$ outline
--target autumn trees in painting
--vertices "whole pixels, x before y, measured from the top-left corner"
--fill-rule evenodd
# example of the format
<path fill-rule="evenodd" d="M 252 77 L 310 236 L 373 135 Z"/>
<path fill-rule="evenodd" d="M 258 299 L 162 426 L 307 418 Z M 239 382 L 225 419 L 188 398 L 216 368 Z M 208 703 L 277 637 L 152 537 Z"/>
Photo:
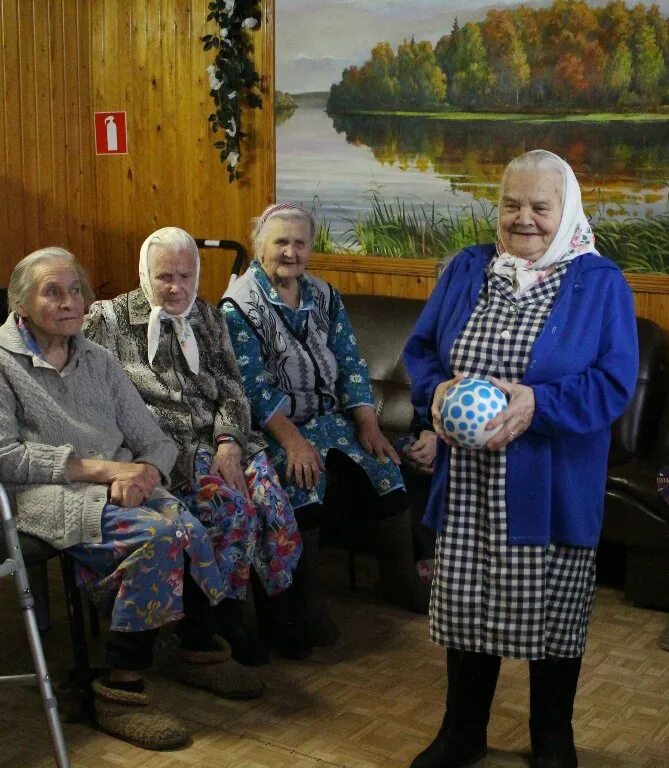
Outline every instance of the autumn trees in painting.
<path fill-rule="evenodd" d="M 548 8 L 533 9 L 521 5 L 513 9 L 489 10 L 484 20 L 458 26 L 457 19 L 450 32 L 442 36 L 434 46 L 429 41 L 404 41 L 395 52 L 388 43 L 379 42 L 361 67 L 350 67 L 343 71 L 341 82 L 332 85 L 327 110 L 334 112 L 350 109 L 425 110 L 449 106 L 462 109 L 565 108 L 653 108 L 669 103 L 669 19 L 663 17 L 657 5 L 629 7 L 621 0 L 594 9 L 584 0 L 557 0 Z"/>

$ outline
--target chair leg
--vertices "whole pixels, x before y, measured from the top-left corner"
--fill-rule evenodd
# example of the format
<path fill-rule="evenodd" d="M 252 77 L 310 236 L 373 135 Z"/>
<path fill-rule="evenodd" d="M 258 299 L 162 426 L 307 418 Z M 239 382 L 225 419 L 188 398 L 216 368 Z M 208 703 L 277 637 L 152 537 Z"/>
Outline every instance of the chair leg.
<path fill-rule="evenodd" d="M 89 601 L 88 603 L 89 617 L 89 624 L 91 633 L 94 638 L 98 639 L 100 636 L 100 630 L 99 613 L 97 607 L 93 603 Z"/>
<path fill-rule="evenodd" d="M 34 601 L 34 610 L 38 628 L 40 632 L 48 631 L 51 627 L 49 599 L 49 588 L 46 562 L 40 562 L 27 567 L 28 578 L 30 583 Z"/>
<path fill-rule="evenodd" d="M 349 586 L 350 592 L 355 592 L 357 589 L 357 579 L 356 556 L 356 552 L 352 545 L 348 548 L 348 566 Z"/>
<path fill-rule="evenodd" d="M 65 553 L 61 553 L 60 559 L 67 607 L 70 633 L 74 657 L 74 665 L 76 681 L 81 697 L 81 711 L 82 719 L 91 723 L 95 721 L 94 699 L 91 685 L 92 681 L 92 674 L 89 661 L 81 597 L 80 592 L 76 584 L 73 560 Z"/>

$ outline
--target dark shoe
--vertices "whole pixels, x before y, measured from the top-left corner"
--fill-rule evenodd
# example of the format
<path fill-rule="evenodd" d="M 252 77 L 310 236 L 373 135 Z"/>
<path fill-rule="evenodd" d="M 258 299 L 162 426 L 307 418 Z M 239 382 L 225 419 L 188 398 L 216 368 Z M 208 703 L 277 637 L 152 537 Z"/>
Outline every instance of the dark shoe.
<path fill-rule="evenodd" d="M 427 609 L 426 601 L 429 597 L 429 591 L 420 581 L 414 560 L 413 543 L 409 510 L 402 513 L 378 520 L 376 528 L 376 544 L 382 595 L 389 601 L 407 610 L 419 613 L 425 613 Z"/>
<path fill-rule="evenodd" d="M 580 672 L 581 658 L 560 658 L 548 657 L 541 660 L 530 660 L 530 733 L 532 749 L 532 768 L 577 768 L 578 764 L 573 735 L 572 721 L 574 701 Z"/>
<path fill-rule="evenodd" d="M 459 733 L 454 733 L 454 729 L 449 727 L 449 714 L 447 709 L 435 739 L 412 761 L 410 768 L 467 768 L 475 765 L 487 755 L 487 746 L 486 727 L 461 729 Z"/>
<path fill-rule="evenodd" d="M 284 619 L 282 620 L 273 622 L 269 639 L 274 649 L 286 658 L 294 660 L 302 660 L 309 657 L 312 652 L 312 646 L 309 640 L 305 623 L 303 621 Z"/>
<path fill-rule="evenodd" d="M 268 664 L 270 659 L 270 645 L 246 626 L 244 622 L 242 601 L 226 599 L 213 608 L 215 632 L 227 642 L 232 650 L 232 659 L 245 666 L 257 667 Z"/>
<path fill-rule="evenodd" d="M 411 768 L 462 768 L 472 766 L 485 757 L 487 750 L 487 727 L 501 659 L 497 657 L 447 648 L 447 670 L 448 684 L 445 713 L 439 730 L 434 740 L 411 762 Z"/>
<path fill-rule="evenodd" d="M 487 755 L 487 743 L 485 731 L 481 731 L 477 734 L 471 733 L 466 741 L 462 737 L 456 741 L 453 737 L 449 737 L 448 729 L 443 725 L 433 742 L 412 761 L 410 768 L 467 768 L 475 765 Z"/>
<path fill-rule="evenodd" d="M 311 654 L 312 648 L 308 638 L 306 621 L 299 611 L 294 586 L 269 597 L 257 579 L 252 579 L 253 584 L 259 635 L 269 646 L 285 657 L 294 660 L 301 660 L 306 658 Z"/>
<path fill-rule="evenodd" d="M 321 603 L 318 607 L 318 609 L 313 611 L 307 618 L 307 638 L 309 643 L 315 647 L 325 647 L 334 645 L 339 641 L 341 634 L 337 625 L 329 613 L 325 605 Z"/>
<path fill-rule="evenodd" d="M 448 727 L 448 712 L 446 712 L 439 730 L 432 742 L 421 752 L 416 756 L 410 765 L 410 768 L 441 768 L 444 758 L 446 735 Z"/>
<path fill-rule="evenodd" d="M 328 611 L 322 598 L 319 580 L 319 556 L 320 546 L 319 542 L 320 530 L 316 528 L 302 532 L 303 552 L 294 575 L 294 583 L 293 590 L 295 595 L 296 611 L 306 620 L 307 634 L 307 639 L 310 645 L 321 647 L 331 646 L 337 643 L 340 638 L 340 631 Z"/>
<path fill-rule="evenodd" d="M 532 768 L 578 768 L 578 761 L 574 743 L 572 728 L 564 729 L 560 732 L 536 732 L 532 734 Z"/>
<path fill-rule="evenodd" d="M 150 706 L 148 688 L 139 693 L 116 689 L 103 679 L 95 679 L 92 684 L 95 700 L 96 723 L 101 730 L 108 734 L 148 750 L 170 750 L 185 746 L 189 741 L 189 736 L 183 724 L 177 719 Z"/>

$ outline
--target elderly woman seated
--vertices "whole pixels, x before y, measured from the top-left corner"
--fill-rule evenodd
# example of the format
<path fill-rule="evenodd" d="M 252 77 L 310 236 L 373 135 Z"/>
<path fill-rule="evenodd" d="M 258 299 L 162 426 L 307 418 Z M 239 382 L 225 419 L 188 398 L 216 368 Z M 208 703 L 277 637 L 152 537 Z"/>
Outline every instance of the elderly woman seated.
<path fill-rule="evenodd" d="M 302 659 L 308 651 L 295 627 L 299 622 L 289 588 L 302 547 L 292 507 L 265 452 L 263 437 L 251 430 L 251 416 L 225 323 L 215 309 L 196 296 L 199 280 L 200 258 L 194 239 L 177 227 L 165 227 L 148 236 L 141 248 L 139 266 L 140 288 L 109 301 L 94 302 L 83 329 L 86 336 L 108 349 L 120 362 L 163 429 L 178 443 L 179 453 L 172 475 L 172 491 L 208 529 L 227 596 L 215 609 L 218 630 L 230 643 L 237 660 L 251 664 L 266 662 L 266 650 L 242 631 L 242 602 L 246 592 L 251 566 L 264 588 L 277 631 L 276 641 L 284 644 L 287 654 Z"/>
<path fill-rule="evenodd" d="M 109 674 L 94 681 L 98 723 L 103 730 L 151 749 L 174 748 L 187 742 L 187 732 L 180 722 L 149 707 L 149 692 L 141 673 L 150 666 L 158 627 L 183 618 L 177 628 L 183 645 L 178 671 L 181 681 L 232 698 L 260 696 L 262 685 L 255 675 L 230 659 L 230 650 L 215 639 L 210 605 L 224 598 L 226 586 L 215 562 L 211 540 L 202 525 L 164 488 L 177 453 L 112 355 L 80 334 L 85 309 L 92 296 L 89 284 L 72 254 L 60 248 L 45 248 L 25 257 L 12 272 L 8 290 L 11 313 L 0 330 L 0 478 L 13 497 L 18 528 L 68 552 L 76 561 L 80 585 L 112 615 L 106 652 Z"/>
<path fill-rule="evenodd" d="M 320 644 L 334 641 L 336 633 L 318 598 L 316 587 L 317 542 L 326 488 L 324 468 L 336 475 L 338 489 L 345 488 L 352 514 L 378 517 L 377 541 L 382 583 L 388 594 L 408 607 L 413 606 L 415 571 L 407 543 L 410 539 L 405 493 L 397 454 L 379 429 L 367 371 L 339 293 L 327 283 L 306 273 L 315 227 L 312 217 L 302 208 L 285 203 L 269 207 L 255 223 L 253 239 L 256 258 L 246 273 L 233 283 L 223 299 L 222 312 L 227 322 L 255 423 L 264 431 L 272 458 L 295 509 L 305 549 L 296 577 L 296 585 L 307 613 L 311 642 Z"/>

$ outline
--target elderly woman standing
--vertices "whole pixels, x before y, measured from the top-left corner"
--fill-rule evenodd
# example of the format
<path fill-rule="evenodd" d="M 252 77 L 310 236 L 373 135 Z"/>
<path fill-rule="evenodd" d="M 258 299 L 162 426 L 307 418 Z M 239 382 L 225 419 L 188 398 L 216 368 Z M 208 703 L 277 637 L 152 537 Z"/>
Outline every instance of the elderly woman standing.
<path fill-rule="evenodd" d="M 70 253 L 60 248 L 45 248 L 26 257 L 13 269 L 7 293 L 12 312 L 0 330 L 0 478 L 13 496 L 18 528 L 70 553 L 77 560 L 79 582 L 111 615 L 111 630 L 107 646 L 108 676 L 94 680 L 98 724 L 103 730 L 153 750 L 181 746 L 188 738 L 185 728 L 175 719 L 149 708 L 149 694 L 140 672 L 150 666 L 158 627 L 181 618 L 182 657 L 178 669 L 182 682 L 235 698 L 261 695 L 262 685 L 252 680 L 214 639 L 210 604 L 222 600 L 224 587 L 218 569 L 211 565 L 214 555 L 203 526 L 163 487 L 176 457 L 176 448 L 144 406 L 139 394 L 110 354 L 80 334 L 85 309 L 93 296 L 83 272 Z"/>
<path fill-rule="evenodd" d="M 631 293 L 617 265 L 599 255 L 581 204 L 580 190 L 572 169 L 554 154 L 538 149 L 514 159 L 505 170 L 501 186 L 497 246 L 474 246 L 460 253 L 446 269 L 418 321 L 405 350 L 415 404 L 423 416 L 432 415 L 439 442 L 427 519 L 439 532 L 430 611 L 430 633 L 434 642 L 447 647 L 448 686 L 447 709 L 438 737 L 412 763 L 413 768 L 469 766 L 486 754 L 486 730 L 502 655 L 530 661 L 530 730 L 534 768 L 573 768 L 577 763 L 571 719 L 594 592 L 596 547 L 600 535 L 611 423 L 622 414 L 636 384 L 637 358 L 636 325 Z M 439 411 L 445 393 L 462 377 L 487 377 L 508 395 L 508 408 L 488 423 L 487 429 L 499 428 L 481 451 L 458 447 L 441 430 Z"/>
<path fill-rule="evenodd" d="M 219 630 L 231 644 L 237 660 L 251 664 L 264 662 L 267 655 L 242 632 L 242 605 L 252 564 L 280 620 L 279 629 L 292 638 L 295 618 L 287 590 L 301 552 L 301 543 L 291 505 L 265 452 L 263 438 L 251 430 L 250 408 L 244 393 L 225 323 L 213 307 L 196 297 L 199 280 L 200 256 L 194 239 L 182 229 L 167 226 L 151 234 L 141 247 L 139 268 L 140 288 L 109 301 L 94 302 L 84 327 L 86 336 L 113 352 L 162 427 L 179 445 L 179 454 L 172 475 L 172 490 L 208 529 L 224 583 L 226 599 L 216 609 Z M 293 653 L 299 656 L 305 653 L 294 646 Z"/>
<path fill-rule="evenodd" d="M 280 204 L 269 207 L 256 221 L 253 236 L 255 258 L 246 273 L 234 282 L 223 299 L 222 313 L 227 321 L 245 389 L 251 403 L 254 423 L 264 431 L 271 455 L 293 503 L 306 549 L 296 575 L 296 585 L 307 614 L 311 642 L 324 645 L 334 641 L 337 634 L 318 597 L 316 583 L 318 536 L 325 490 L 325 466 L 336 476 L 338 489 L 343 491 L 355 516 L 368 514 L 378 518 L 377 542 L 384 591 L 403 604 L 412 607 L 416 574 L 407 544 L 410 540 L 405 494 L 397 454 L 379 429 L 366 366 L 359 354 L 354 334 L 339 293 L 330 285 L 306 272 L 316 225 L 309 213 L 296 205 Z"/>

